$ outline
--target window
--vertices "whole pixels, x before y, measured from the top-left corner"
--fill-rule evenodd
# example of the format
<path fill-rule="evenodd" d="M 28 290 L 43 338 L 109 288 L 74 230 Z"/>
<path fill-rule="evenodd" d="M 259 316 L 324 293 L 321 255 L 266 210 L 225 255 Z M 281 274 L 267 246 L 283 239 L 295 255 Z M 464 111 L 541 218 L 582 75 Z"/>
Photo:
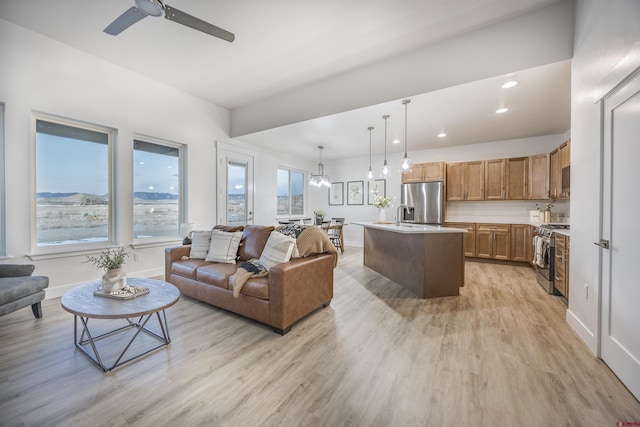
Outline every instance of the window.
<path fill-rule="evenodd" d="M 113 241 L 111 178 L 110 154 L 113 136 L 113 131 L 109 129 L 66 121 L 36 118 L 36 243 L 38 247 L 57 245 L 79 244 Z"/>
<path fill-rule="evenodd" d="M 0 102 L 0 257 L 6 256 L 6 224 L 5 217 L 6 213 L 5 208 L 5 190 L 4 186 L 6 181 L 5 176 L 4 163 L 4 104 Z"/>
<path fill-rule="evenodd" d="M 170 238 L 174 239 L 179 237 L 179 227 L 184 217 L 182 198 L 182 178 L 183 168 L 181 163 L 183 147 L 178 144 L 163 142 L 151 142 L 134 139 L 134 150 L 133 154 L 134 168 L 134 195 L 133 230 L 135 239 L 163 238 Z"/>
<path fill-rule="evenodd" d="M 277 168 L 277 215 L 304 215 L 304 172 L 282 168 Z"/>

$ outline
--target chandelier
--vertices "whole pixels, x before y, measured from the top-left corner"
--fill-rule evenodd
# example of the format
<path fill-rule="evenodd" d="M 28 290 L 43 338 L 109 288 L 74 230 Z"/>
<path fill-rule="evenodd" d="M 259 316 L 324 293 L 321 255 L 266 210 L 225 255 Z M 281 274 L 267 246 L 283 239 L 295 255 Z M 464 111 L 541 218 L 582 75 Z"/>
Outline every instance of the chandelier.
<path fill-rule="evenodd" d="M 318 174 L 311 174 L 309 184 L 316 187 L 330 187 L 331 184 L 329 176 L 324 174 L 324 166 L 322 162 L 322 150 L 325 148 L 322 146 L 318 146 L 319 152 Z"/>

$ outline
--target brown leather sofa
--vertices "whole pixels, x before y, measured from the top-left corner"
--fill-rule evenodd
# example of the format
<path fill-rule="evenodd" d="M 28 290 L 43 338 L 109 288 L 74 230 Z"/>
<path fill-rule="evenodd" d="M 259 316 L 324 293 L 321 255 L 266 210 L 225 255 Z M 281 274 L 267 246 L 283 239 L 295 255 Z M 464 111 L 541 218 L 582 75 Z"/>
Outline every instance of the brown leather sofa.
<path fill-rule="evenodd" d="M 297 258 L 277 265 L 271 268 L 267 277 L 250 278 L 243 287 L 238 298 L 234 298 L 232 288 L 229 283 L 229 277 L 236 272 L 242 261 L 259 258 L 274 227 L 250 225 L 244 228 L 240 247 L 238 251 L 239 261 L 235 264 L 214 263 L 199 259 L 182 259 L 189 256 L 191 247 L 187 245 L 165 248 L 165 280 L 179 288 L 182 294 L 261 322 L 273 327 L 274 331 L 283 335 L 289 331 L 294 323 L 319 308 L 328 306 L 333 296 L 333 271 L 336 259 L 334 254 L 327 253 L 311 255 L 303 258 Z M 225 231 L 235 231 L 227 227 Z"/>

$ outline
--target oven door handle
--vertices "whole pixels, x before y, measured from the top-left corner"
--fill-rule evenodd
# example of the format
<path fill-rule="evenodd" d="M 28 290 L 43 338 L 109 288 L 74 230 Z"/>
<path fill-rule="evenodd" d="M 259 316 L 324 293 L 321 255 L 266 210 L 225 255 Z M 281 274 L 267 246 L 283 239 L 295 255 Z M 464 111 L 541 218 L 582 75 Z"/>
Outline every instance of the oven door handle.
<path fill-rule="evenodd" d="M 609 249 L 609 240 L 607 240 L 601 239 L 600 241 L 596 242 L 594 242 L 594 244 L 604 249 Z"/>

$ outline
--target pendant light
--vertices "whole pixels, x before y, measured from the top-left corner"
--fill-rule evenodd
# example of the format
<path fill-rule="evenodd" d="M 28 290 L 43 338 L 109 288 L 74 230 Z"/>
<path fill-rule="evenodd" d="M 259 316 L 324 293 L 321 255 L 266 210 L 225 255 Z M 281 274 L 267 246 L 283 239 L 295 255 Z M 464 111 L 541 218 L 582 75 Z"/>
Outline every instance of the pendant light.
<path fill-rule="evenodd" d="M 404 145 L 405 143 L 404 155 L 402 163 L 402 170 L 405 171 L 410 171 L 411 169 L 411 161 L 408 156 L 407 151 L 407 109 L 408 105 L 411 101 L 410 99 L 406 99 L 402 101 L 402 102 L 405 107 L 405 138 Z"/>
<path fill-rule="evenodd" d="M 311 174 L 309 184 L 313 186 L 320 187 L 324 186 L 326 187 L 330 187 L 330 180 L 329 176 L 324 174 L 324 166 L 322 162 L 322 150 L 325 148 L 322 146 L 318 146 L 319 152 L 318 174 Z"/>
<path fill-rule="evenodd" d="M 368 127 L 369 133 L 370 134 L 369 141 L 369 167 L 367 175 L 367 179 L 372 180 L 373 178 L 373 173 L 371 164 L 372 148 L 372 131 L 375 127 Z"/>
<path fill-rule="evenodd" d="M 382 171 L 382 175 L 386 177 L 388 177 L 390 172 L 387 160 L 386 151 L 387 130 L 387 120 L 390 116 L 385 114 L 382 118 L 384 119 L 385 123 L 384 145 L 384 162 Z"/>

